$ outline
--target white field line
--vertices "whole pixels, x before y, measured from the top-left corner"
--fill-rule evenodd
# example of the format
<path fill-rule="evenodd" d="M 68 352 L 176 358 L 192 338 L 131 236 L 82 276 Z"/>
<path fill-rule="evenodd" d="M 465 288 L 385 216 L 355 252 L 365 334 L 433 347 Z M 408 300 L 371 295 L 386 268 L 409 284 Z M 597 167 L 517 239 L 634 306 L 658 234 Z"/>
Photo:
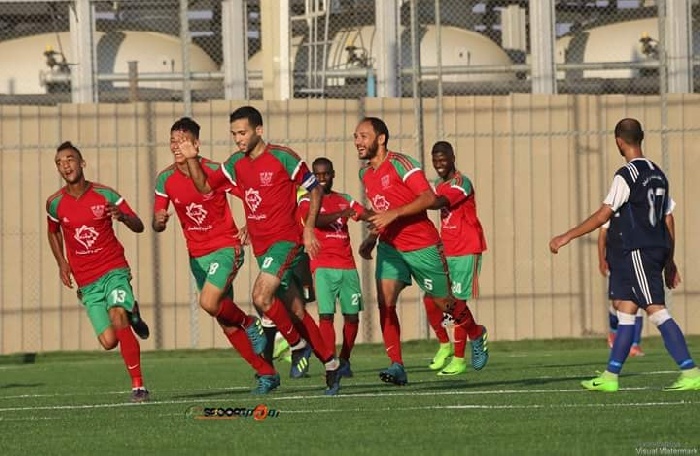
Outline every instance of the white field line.
<path fill-rule="evenodd" d="M 117 391 L 106 391 L 62 393 L 24 394 L 0 396 L 0 400 L 28 399 L 56 397 L 79 397 L 102 396 L 121 395 L 128 394 L 130 391 L 122 390 Z M 157 393 L 172 394 L 193 394 L 205 392 L 219 391 L 223 393 L 228 392 L 243 392 L 251 390 L 251 386 L 239 386 L 237 387 L 215 387 L 202 389 L 184 390 L 158 390 Z M 584 391 L 576 389 L 561 389 L 559 390 L 497 390 L 492 392 L 480 390 L 465 391 L 455 392 L 458 394 L 496 394 L 504 392 L 511 392 L 524 393 L 531 392 L 535 393 L 542 392 L 563 392 Z M 676 370 L 655 371 L 635 373 L 634 375 L 657 375 L 678 373 L 677 369 Z M 295 389 L 312 391 L 322 389 L 322 385 L 309 385 L 301 386 Z M 369 387 L 381 385 L 378 381 L 369 383 L 353 383 L 352 387 Z M 543 380 L 555 378 L 551 376 L 540 376 L 531 378 L 536 380 L 540 379 Z M 569 376 L 557 378 L 577 380 L 582 376 Z M 443 392 L 436 392 L 424 393 L 416 392 L 415 395 L 430 394 L 437 395 Z M 642 388 L 628 388 L 622 390 L 642 390 L 653 389 L 641 387 Z M 363 393 L 356 393 L 354 397 L 363 397 Z M 415 382 L 408 385 L 419 385 L 424 382 Z M 451 391 L 444 394 L 456 394 Z M 300 397 L 294 395 L 291 399 Z M 464 384 L 469 386 L 469 382 Z"/>
<path fill-rule="evenodd" d="M 544 389 L 542 390 L 495 390 L 473 391 L 452 391 L 430 392 L 408 391 L 389 393 L 364 393 L 339 395 L 332 398 L 322 395 L 258 396 L 259 400 L 266 399 L 270 401 L 301 400 L 331 400 L 354 399 L 361 397 L 424 396 L 440 396 L 451 395 L 456 396 L 465 395 L 470 396 L 500 394 L 520 395 L 525 394 L 578 393 L 592 394 L 582 389 L 562 389 L 556 390 Z M 592 404 L 546 404 L 514 405 L 487 405 L 471 404 L 467 405 L 423 406 L 416 408 L 402 408 L 390 407 L 385 410 L 406 410 L 440 408 L 448 409 L 453 408 L 513 409 L 525 408 L 590 407 L 596 407 L 600 406 L 611 407 L 667 405 L 684 405 L 700 403 L 700 401 L 676 401 L 674 402 L 616 403 Z M 0 408 L 0 413 L 5 412 L 51 410 L 70 410 L 93 409 L 184 404 L 194 405 L 198 402 L 206 402 L 191 399 L 176 400 L 152 401 L 140 404 L 124 403 L 114 403 L 71 405 L 39 406 L 8 407 Z M 212 403 L 214 407 L 223 406 L 221 402 L 232 402 L 247 400 L 243 398 L 231 398 L 227 399 L 213 399 L 206 401 Z M 650 388 L 628 388 L 620 391 L 648 391 Z M 306 411 L 296 411 L 293 413 L 306 413 Z"/>

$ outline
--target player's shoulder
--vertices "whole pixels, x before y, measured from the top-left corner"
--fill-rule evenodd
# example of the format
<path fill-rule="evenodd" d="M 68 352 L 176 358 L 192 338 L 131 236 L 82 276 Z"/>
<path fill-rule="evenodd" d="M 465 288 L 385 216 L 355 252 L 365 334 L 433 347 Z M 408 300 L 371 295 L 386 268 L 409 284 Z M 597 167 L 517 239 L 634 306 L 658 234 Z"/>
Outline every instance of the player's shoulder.
<path fill-rule="evenodd" d="M 63 187 L 56 191 L 47 198 L 47 204 L 53 202 L 53 201 L 62 197 L 64 193 L 65 187 Z"/>
<path fill-rule="evenodd" d="M 274 156 L 279 159 L 286 159 L 291 158 L 295 160 L 301 160 L 301 157 L 292 149 L 286 146 L 275 144 L 268 143 L 268 151 Z"/>
<path fill-rule="evenodd" d="M 205 157 L 201 157 L 200 162 L 201 166 L 206 170 L 215 171 L 219 169 L 221 165 L 220 163 L 209 159 Z"/>
<path fill-rule="evenodd" d="M 401 152 L 388 151 L 387 158 L 394 167 L 400 167 L 406 170 L 411 170 L 416 168 L 420 168 L 420 164 L 418 160 L 406 154 L 400 153 Z"/>
<path fill-rule="evenodd" d="M 172 164 L 163 169 L 157 174 L 156 179 L 157 180 L 167 179 L 168 178 L 174 174 L 176 168 L 176 164 Z"/>
<path fill-rule="evenodd" d="M 115 189 L 109 186 L 99 183 L 95 182 L 91 182 L 92 187 L 91 190 L 100 193 L 110 193 L 119 194 Z"/>
<path fill-rule="evenodd" d="M 62 187 L 62 188 L 58 190 L 49 196 L 46 201 L 46 207 L 48 211 L 50 207 L 59 203 L 64 194 L 65 187 Z"/>

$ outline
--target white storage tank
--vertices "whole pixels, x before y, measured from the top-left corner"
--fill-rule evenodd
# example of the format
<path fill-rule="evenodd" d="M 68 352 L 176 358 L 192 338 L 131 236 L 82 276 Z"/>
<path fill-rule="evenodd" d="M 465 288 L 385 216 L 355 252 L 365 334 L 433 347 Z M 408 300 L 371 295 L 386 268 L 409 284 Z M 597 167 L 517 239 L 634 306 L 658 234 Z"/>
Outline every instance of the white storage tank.
<path fill-rule="evenodd" d="M 569 34 L 558 39 L 555 46 L 556 51 L 555 58 L 556 63 L 596 63 L 619 62 L 642 62 L 655 58 L 648 54 L 644 54 L 642 38 L 651 39 L 650 44 L 654 46 L 654 40 L 659 40 L 658 18 L 648 18 L 614 23 L 586 29 Z M 639 69 L 626 68 L 624 69 L 592 70 L 584 70 L 582 74 L 584 78 L 621 79 L 629 79 L 639 76 Z M 700 32 L 695 32 L 693 41 L 696 54 L 700 53 Z M 564 71 L 559 71 L 557 75 L 558 79 L 562 79 L 566 76 Z"/>
<path fill-rule="evenodd" d="M 182 52 L 179 37 L 154 32 L 132 31 L 106 33 L 96 32 L 94 39 L 96 44 L 96 64 L 98 73 L 128 73 L 128 61 L 137 61 L 139 73 L 178 73 L 182 71 Z M 43 76 L 51 71 L 47 63 L 45 51 L 50 50 L 57 52 L 62 49 L 69 67 L 80 64 L 72 58 L 71 36 L 69 32 L 34 35 L 0 42 L 0 52 L 6 65 L 0 66 L 0 93 L 11 95 L 38 94 L 46 93 L 47 89 L 42 82 Z M 217 72 L 219 68 L 206 52 L 196 45 L 192 44 L 190 50 L 191 72 Z M 182 90 L 182 81 L 141 81 L 139 87 L 144 88 Z M 208 89 L 220 87 L 220 81 L 192 81 L 192 89 Z M 113 82 L 113 87 L 128 87 L 128 82 Z M 60 61 L 60 56 L 55 57 Z"/>
<path fill-rule="evenodd" d="M 450 26 L 442 26 L 441 47 L 443 68 L 458 66 L 497 65 L 510 65 L 512 61 L 505 51 L 497 44 L 482 34 Z M 371 67 L 381 49 L 376 48 L 376 30 L 374 25 L 342 29 L 333 37 L 328 52 L 326 68 L 332 70 L 340 70 L 367 66 Z M 437 27 L 429 24 L 425 29 L 420 41 L 421 67 L 437 67 Z M 517 79 L 514 73 L 498 73 L 486 74 L 476 73 L 471 74 L 443 75 L 443 82 L 451 82 L 508 81 Z M 291 64 L 297 73 L 306 71 L 306 68 L 296 68 L 295 64 L 302 40 L 299 36 L 292 39 Z M 248 70 L 262 70 L 262 57 L 260 51 L 249 59 Z M 330 86 L 345 86 L 345 78 L 330 78 L 326 83 Z M 410 31 L 402 27 L 401 34 L 405 38 L 410 37 Z M 423 80 L 436 80 L 438 75 L 425 75 Z M 410 49 L 410 40 L 401 44 L 405 50 Z M 410 59 L 404 58 L 403 66 L 410 65 Z M 256 88 L 257 84 L 251 81 L 251 88 Z M 347 48 L 353 48 L 352 57 Z"/>

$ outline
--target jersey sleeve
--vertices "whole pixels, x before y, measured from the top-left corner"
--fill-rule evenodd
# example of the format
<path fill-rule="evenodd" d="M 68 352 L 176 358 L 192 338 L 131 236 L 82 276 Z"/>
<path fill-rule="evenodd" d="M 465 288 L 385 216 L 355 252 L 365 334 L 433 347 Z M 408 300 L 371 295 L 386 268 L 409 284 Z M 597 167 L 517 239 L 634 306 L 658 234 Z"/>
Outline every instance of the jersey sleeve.
<path fill-rule="evenodd" d="M 310 207 L 310 201 L 309 197 L 305 196 L 299 200 L 298 205 L 298 210 L 297 214 L 302 224 L 304 223 L 308 216 Z"/>
<path fill-rule="evenodd" d="M 168 178 L 171 174 L 166 171 L 160 173 L 157 178 L 155 187 L 154 212 L 155 213 L 161 210 L 167 210 L 169 206 L 170 200 L 169 196 L 166 189 L 166 182 Z"/>
<path fill-rule="evenodd" d="M 676 203 L 670 196 L 667 200 L 667 206 L 665 211 L 665 215 L 671 215 L 674 210 L 676 206 Z"/>
<path fill-rule="evenodd" d="M 123 197 L 112 188 L 102 186 L 95 189 L 95 191 L 104 197 L 107 202 L 112 204 L 116 206 L 124 214 L 133 216 L 136 215 L 135 213 Z"/>
<path fill-rule="evenodd" d="M 207 180 L 212 190 L 220 189 L 231 193 L 238 196 L 240 193 L 236 193 L 232 190 L 232 186 L 237 188 L 237 179 L 235 167 L 236 162 L 241 158 L 242 154 L 240 152 L 232 155 L 223 163 L 217 166 L 215 170 L 210 168 L 210 172 L 207 175 Z"/>
<path fill-rule="evenodd" d="M 47 227 L 48 231 L 52 233 L 56 233 L 60 231 L 60 223 L 57 210 L 60 197 L 55 198 L 51 198 L 46 202 L 47 220 Z"/>
<path fill-rule="evenodd" d="M 629 200 L 630 193 L 630 189 L 628 184 L 624 177 L 619 174 L 616 174 L 613 179 L 610 189 L 602 204 L 608 204 L 615 213 L 623 204 Z"/>
<path fill-rule="evenodd" d="M 318 185 L 318 182 L 314 174 L 309 170 L 308 166 L 300 156 L 290 149 L 285 148 L 279 149 L 273 148 L 271 151 L 276 158 L 281 162 L 289 177 L 297 186 L 302 187 L 308 192 Z"/>
<path fill-rule="evenodd" d="M 418 161 L 413 158 L 403 154 L 392 154 L 391 162 L 395 170 L 398 175 L 414 194 L 418 195 L 428 190 L 432 191 L 432 188 L 418 162 Z"/>
<path fill-rule="evenodd" d="M 447 198 L 450 207 L 454 207 L 467 199 L 473 191 L 471 181 L 467 178 L 460 179 L 453 179 L 449 184 L 438 187 L 438 194 Z"/>
<path fill-rule="evenodd" d="M 355 212 L 355 216 L 351 218 L 357 222 L 365 211 L 364 206 L 356 201 L 350 196 L 341 192 L 341 196 L 349 203 L 349 207 Z"/>

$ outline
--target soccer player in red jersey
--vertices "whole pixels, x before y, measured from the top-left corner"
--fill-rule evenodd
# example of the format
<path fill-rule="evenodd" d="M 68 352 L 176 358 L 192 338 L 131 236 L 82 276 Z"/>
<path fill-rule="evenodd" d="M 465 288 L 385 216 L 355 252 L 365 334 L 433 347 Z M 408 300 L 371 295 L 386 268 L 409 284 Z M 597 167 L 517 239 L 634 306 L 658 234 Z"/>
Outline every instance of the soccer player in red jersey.
<path fill-rule="evenodd" d="M 360 247 L 360 253 L 363 258 L 371 258 L 371 252 L 378 240 L 376 276 L 380 323 L 386 351 L 391 361 L 390 366 L 378 374 L 383 381 L 399 385 L 407 384 L 407 379 L 401 353 L 400 328 L 396 307 L 400 290 L 411 284 L 412 276 L 424 292 L 431 297 L 440 309 L 453 316 L 456 325 L 466 325 L 469 313 L 464 301 L 455 300 L 451 293 L 450 278 L 438 231 L 427 215 L 427 210 L 435 203 L 436 197 L 417 161 L 409 156 L 387 150 L 389 134 L 386 124 L 380 119 L 375 117 L 366 117 L 359 122 L 354 133 L 354 143 L 360 159 L 367 160 L 367 164 L 360 171 L 360 178 L 364 185 L 366 195 L 376 213 L 367 218 L 377 233 L 365 239 Z"/>
<path fill-rule="evenodd" d="M 141 233 L 144 229 L 143 223 L 126 202 L 114 189 L 86 180 L 83 170 L 86 164 L 79 149 L 70 142 L 64 142 L 57 148 L 55 163 L 59 173 L 66 183 L 63 188 L 49 197 L 46 203 L 48 230 L 48 241 L 59 268 L 61 281 L 66 287 L 73 288 L 72 278 L 76 282 L 80 296 L 99 342 L 105 350 L 112 350 L 118 345 L 131 380 L 132 387 L 131 400 L 136 403 L 148 400 L 149 392 L 144 386 L 141 369 L 140 346 L 130 326 L 131 315 L 136 309 L 129 265 L 125 257 L 123 246 L 116 237 L 113 227 L 114 220 L 122 223 L 134 232 Z"/>
<path fill-rule="evenodd" d="M 335 305 L 338 300 L 343 318 L 343 342 L 339 358 L 341 363 L 341 375 L 351 377 L 350 357 L 359 328 L 359 313 L 363 308 L 360 282 L 351 248 L 347 222 L 350 217 L 356 220 L 365 212 L 363 206 L 344 193 L 332 191 L 335 174 L 332 161 L 324 157 L 315 159 L 312 165 L 312 170 L 324 192 L 320 211 L 316 221 L 315 233 L 323 255 L 311 259 L 311 270 L 313 274 L 319 314 L 319 326 L 326 345 L 332 347 L 336 346 L 334 323 Z M 299 202 L 299 214 L 302 220 L 307 220 L 311 200 L 305 195 Z"/>
<path fill-rule="evenodd" d="M 266 143 L 263 139 L 263 121 L 260 112 L 252 106 L 243 106 L 229 116 L 231 132 L 238 149 L 218 169 L 206 175 L 197 156 L 197 149 L 186 145 L 180 149 L 187 159 L 190 175 L 198 190 L 205 194 L 228 185 L 233 185 L 243 200 L 249 236 L 260 270 L 253 287 L 253 302 L 277 327 L 292 346 L 292 366 L 290 374 L 293 378 L 304 376 L 308 370 L 308 362 L 312 349 L 326 367 L 326 395 L 336 395 L 340 387 L 339 362 L 332 347 L 327 347 L 314 320 L 306 311 L 293 270 L 305 248 L 312 259 L 317 255 L 319 247 L 314 230 L 322 196 L 318 181 L 301 158 L 289 148 Z M 309 192 L 310 200 L 309 214 L 303 229 L 296 215 L 297 207 L 296 195 L 298 187 L 303 187 Z M 284 303 L 300 321 L 297 329 L 291 321 Z"/>
<path fill-rule="evenodd" d="M 170 150 L 173 155 L 174 163 L 158 174 L 155 189 L 154 212 L 152 227 L 157 232 L 165 231 L 169 218 L 168 207 L 172 201 L 185 237 L 190 258 L 190 268 L 198 286 L 200 307 L 217 320 L 231 344 L 256 371 L 257 385 L 253 392 L 257 394 L 265 394 L 280 386 L 280 378 L 273 366 L 260 355 L 265 347 L 266 341 L 260 321 L 257 317 L 247 315 L 234 303 L 232 283 L 244 261 L 244 253 L 239 236 L 239 232 L 231 214 L 226 195 L 227 188 L 218 189 L 207 194 L 200 194 L 190 178 L 186 159 L 180 152 L 180 144 L 186 142 L 198 149 L 200 127 L 192 118 L 184 117 L 172 124 L 170 135 Z M 210 173 L 219 168 L 220 164 L 199 157 L 204 173 Z"/>
<path fill-rule="evenodd" d="M 478 276 L 481 266 L 481 255 L 486 249 L 486 240 L 477 213 L 474 188 L 469 178 L 456 169 L 453 146 L 447 141 L 437 141 L 432 148 L 432 164 L 439 177 L 436 182 L 436 202 L 429 208 L 441 210 L 441 237 L 452 283 L 452 293 L 457 300 L 463 301 L 466 311 L 464 324 L 455 326 L 454 335 L 454 356 L 449 364 L 437 374 L 443 376 L 457 375 L 466 372 L 467 365 L 464 358 L 467 338 L 471 341 L 471 364 L 474 369 L 481 370 L 486 364 L 488 360 L 487 332 L 485 327 L 476 323 L 466 302 L 479 296 Z M 442 325 L 443 313 L 435 303 L 432 297 L 426 294 L 424 298 L 424 302 L 429 321 L 436 334 L 441 345 L 430 367 L 434 370 L 442 369 L 452 347 L 445 329 Z"/>

